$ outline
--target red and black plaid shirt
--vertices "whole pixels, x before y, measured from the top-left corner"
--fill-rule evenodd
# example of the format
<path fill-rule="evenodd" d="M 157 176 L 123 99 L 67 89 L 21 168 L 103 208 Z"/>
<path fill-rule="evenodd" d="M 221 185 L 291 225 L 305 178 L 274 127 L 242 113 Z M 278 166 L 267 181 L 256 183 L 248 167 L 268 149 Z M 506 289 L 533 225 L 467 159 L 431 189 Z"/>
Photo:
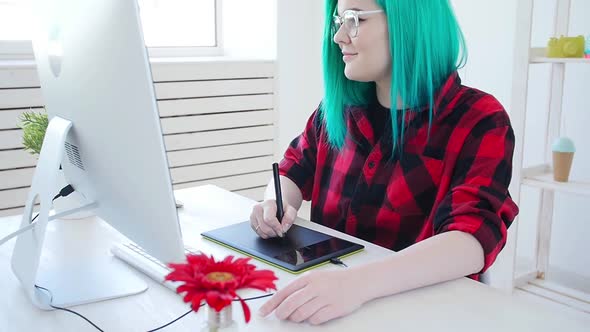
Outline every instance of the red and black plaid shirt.
<path fill-rule="evenodd" d="M 484 272 L 494 261 L 506 242 L 507 229 L 517 214 L 519 209 L 509 196 L 508 187 L 511 178 L 514 136 L 508 116 L 501 104 L 491 95 L 462 85 L 457 73 L 452 74 L 434 99 L 436 105 L 428 140 L 428 111 L 407 112 L 403 154 L 392 153 L 392 134 L 390 117 L 368 116 L 368 112 L 388 111 L 377 107 L 349 107 L 344 110 L 348 133 L 341 151 L 329 147 L 324 126 L 317 109 L 311 116 L 303 133 L 292 141 L 280 164 L 280 173 L 294 181 L 300 189 L 305 200 L 311 200 L 311 217 L 313 221 L 396 251 L 443 232 L 457 230 L 472 234 L 482 245 L 485 256 Z M 375 130 L 380 131 L 379 123 L 371 124 L 371 118 L 386 122 L 381 124 L 382 135 L 376 137 Z M 479 274 L 472 277 L 479 280 Z"/>

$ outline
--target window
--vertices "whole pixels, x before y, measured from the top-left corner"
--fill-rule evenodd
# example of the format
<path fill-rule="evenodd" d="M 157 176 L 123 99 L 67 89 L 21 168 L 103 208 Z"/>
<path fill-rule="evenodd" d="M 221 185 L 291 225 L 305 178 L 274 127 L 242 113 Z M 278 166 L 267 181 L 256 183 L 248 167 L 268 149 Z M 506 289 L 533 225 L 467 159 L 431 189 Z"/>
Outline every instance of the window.
<path fill-rule="evenodd" d="M 139 0 L 141 17 L 146 45 L 150 48 L 150 55 L 186 55 L 197 54 L 206 55 L 221 54 L 219 35 L 220 17 L 216 0 Z"/>
<path fill-rule="evenodd" d="M 138 0 L 144 33 L 144 39 L 151 55 L 161 56 L 217 55 L 221 54 L 220 30 L 220 15 L 217 0 Z M 28 22 L 32 19 L 22 0 L 0 0 L 0 57 L 21 58 L 28 54 L 28 58 L 32 56 L 30 41 L 32 34 L 32 26 Z"/>
<path fill-rule="evenodd" d="M 204 47 L 212 47 L 216 46 L 215 15 L 215 0 L 139 0 L 141 11 L 140 12 L 144 29 L 145 42 L 148 47 L 185 47 L 189 46 Z"/>
<path fill-rule="evenodd" d="M 0 0 L 0 40 L 7 40 L 11 41 L 20 40 L 30 40 L 32 33 L 32 26 L 26 22 L 29 20 L 30 15 L 21 4 L 23 0 Z"/>

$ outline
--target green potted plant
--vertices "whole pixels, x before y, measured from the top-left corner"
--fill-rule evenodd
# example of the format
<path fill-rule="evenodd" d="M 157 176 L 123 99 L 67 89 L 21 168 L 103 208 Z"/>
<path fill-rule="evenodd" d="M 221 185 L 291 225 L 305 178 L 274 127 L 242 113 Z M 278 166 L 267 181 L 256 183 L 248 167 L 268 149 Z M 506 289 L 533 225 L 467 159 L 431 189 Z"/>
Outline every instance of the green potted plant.
<path fill-rule="evenodd" d="M 49 122 L 48 116 L 44 109 L 40 112 L 31 110 L 23 113 L 19 116 L 18 126 L 23 130 L 22 143 L 26 151 L 35 156 L 39 156 Z M 57 213 L 78 207 L 84 201 L 84 197 L 79 193 L 75 191 L 66 197 L 61 197 L 53 202 L 54 210 Z M 56 192 L 67 185 L 65 178 L 60 166 L 58 172 L 58 176 Z M 82 211 L 61 218 L 66 219 L 81 219 L 93 214 L 89 211 Z"/>
<path fill-rule="evenodd" d="M 19 122 L 18 126 L 23 130 L 22 142 L 26 151 L 34 155 L 39 155 L 47 128 L 49 122 L 48 117 L 46 112 L 40 112 L 29 111 L 22 113 L 19 117 Z"/>

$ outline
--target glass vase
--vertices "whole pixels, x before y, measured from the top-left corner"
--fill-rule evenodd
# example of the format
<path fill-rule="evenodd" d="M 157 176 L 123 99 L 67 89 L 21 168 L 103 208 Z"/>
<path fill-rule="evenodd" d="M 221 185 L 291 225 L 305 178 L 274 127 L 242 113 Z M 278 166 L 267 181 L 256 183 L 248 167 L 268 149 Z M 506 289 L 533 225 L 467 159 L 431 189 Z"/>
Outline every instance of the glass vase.
<path fill-rule="evenodd" d="M 211 306 L 206 305 L 207 316 L 200 331 L 203 332 L 228 332 L 239 331 L 238 327 L 236 323 L 233 319 L 233 311 L 232 309 L 233 303 L 224 308 L 219 312 L 215 311 Z"/>

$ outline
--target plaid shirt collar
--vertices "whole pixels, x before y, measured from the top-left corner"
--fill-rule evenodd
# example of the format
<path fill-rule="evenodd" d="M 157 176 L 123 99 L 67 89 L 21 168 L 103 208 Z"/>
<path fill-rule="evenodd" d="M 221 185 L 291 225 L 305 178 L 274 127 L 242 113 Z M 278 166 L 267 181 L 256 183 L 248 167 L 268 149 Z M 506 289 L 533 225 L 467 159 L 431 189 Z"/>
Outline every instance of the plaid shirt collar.
<path fill-rule="evenodd" d="M 383 154 L 387 158 L 391 157 L 393 149 L 391 119 L 387 118 L 382 136 L 377 140 L 371 123 L 367 113 L 373 111 L 379 107 L 376 100 L 372 106 L 348 106 L 345 113 L 352 123 L 349 124 L 350 131 L 349 133 L 354 140 L 358 142 L 362 149 L 368 152 L 372 150 L 375 145 L 379 144 Z M 461 87 L 461 79 L 456 71 L 450 75 L 446 81 L 438 91 L 434 98 L 435 102 L 433 109 L 433 121 L 437 116 L 441 116 L 440 110 L 445 110 L 446 106 L 455 98 Z M 418 111 L 407 111 L 405 115 L 404 128 L 404 141 L 410 139 L 429 119 L 428 113 L 429 105 L 421 107 Z M 404 112 L 398 112 L 398 124 Z"/>

